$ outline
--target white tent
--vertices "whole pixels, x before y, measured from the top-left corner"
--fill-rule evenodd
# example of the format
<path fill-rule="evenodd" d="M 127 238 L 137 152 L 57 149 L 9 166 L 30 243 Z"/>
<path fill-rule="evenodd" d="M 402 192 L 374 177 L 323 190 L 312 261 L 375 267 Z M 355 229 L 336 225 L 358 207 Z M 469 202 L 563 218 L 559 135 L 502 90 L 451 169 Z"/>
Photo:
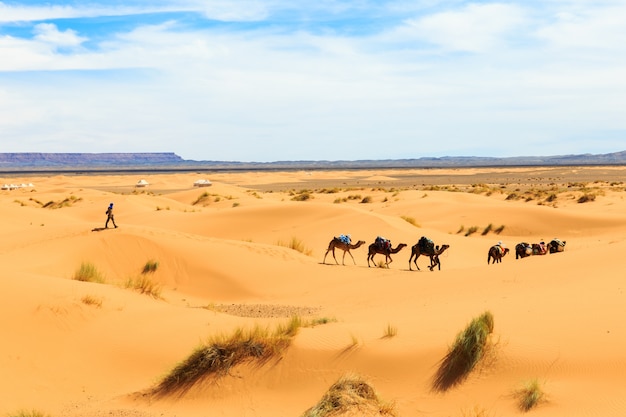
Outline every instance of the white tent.
<path fill-rule="evenodd" d="M 205 179 L 201 179 L 196 181 L 195 181 L 193 185 L 196 187 L 205 187 L 210 186 L 212 185 L 211 181 Z"/>
<path fill-rule="evenodd" d="M 145 179 L 141 179 L 136 183 L 136 187 L 145 187 L 149 185 L 149 184 Z"/>

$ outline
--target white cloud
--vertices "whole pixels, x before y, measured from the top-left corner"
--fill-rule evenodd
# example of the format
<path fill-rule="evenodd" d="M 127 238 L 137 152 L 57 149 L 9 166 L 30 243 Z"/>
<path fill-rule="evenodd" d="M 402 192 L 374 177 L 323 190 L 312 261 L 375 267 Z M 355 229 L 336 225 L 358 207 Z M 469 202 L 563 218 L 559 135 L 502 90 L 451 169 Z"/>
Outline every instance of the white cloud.
<path fill-rule="evenodd" d="M 490 4 L 469 4 L 461 9 L 446 11 L 413 19 L 407 20 L 404 27 L 400 30 L 400 34 L 419 41 L 423 41 L 435 44 L 446 50 L 473 52 L 485 52 L 506 43 L 505 38 L 524 25 L 526 21 L 524 10 L 516 5 L 492 3 Z"/>
<path fill-rule="evenodd" d="M 87 39 L 83 37 L 78 36 L 76 31 L 69 29 L 65 31 L 59 31 L 56 25 L 48 23 L 43 23 L 35 25 L 34 29 L 35 37 L 36 40 L 57 46 L 64 47 L 78 46 Z"/>

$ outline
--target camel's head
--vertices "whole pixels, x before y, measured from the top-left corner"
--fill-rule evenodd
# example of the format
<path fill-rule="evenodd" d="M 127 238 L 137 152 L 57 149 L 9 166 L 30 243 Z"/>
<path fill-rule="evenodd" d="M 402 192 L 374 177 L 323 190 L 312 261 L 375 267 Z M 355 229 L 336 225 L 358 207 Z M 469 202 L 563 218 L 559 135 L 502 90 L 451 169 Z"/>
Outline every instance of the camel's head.
<path fill-rule="evenodd" d="M 441 246 L 441 250 L 443 253 L 443 251 L 448 249 L 449 247 L 450 249 L 450 245 L 446 244 L 444 244 Z"/>
<path fill-rule="evenodd" d="M 503 251 L 503 256 L 507 254 L 508 252 L 509 254 L 509 248 L 507 247 L 508 248 L 504 248 Z"/>

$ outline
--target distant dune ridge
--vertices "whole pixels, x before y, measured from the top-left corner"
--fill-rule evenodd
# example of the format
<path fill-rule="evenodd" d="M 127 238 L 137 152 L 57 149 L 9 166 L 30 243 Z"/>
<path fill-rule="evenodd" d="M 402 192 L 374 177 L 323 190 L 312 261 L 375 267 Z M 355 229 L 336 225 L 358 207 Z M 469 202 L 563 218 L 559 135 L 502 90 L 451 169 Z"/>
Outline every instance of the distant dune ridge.
<path fill-rule="evenodd" d="M 311 161 L 311 160 L 266 162 L 208 161 L 185 160 L 173 152 L 149 153 L 0 153 L 0 170 L 23 168 L 57 169 L 86 168 L 100 169 L 108 167 L 176 167 L 180 169 L 199 167 L 253 169 L 300 168 L 314 169 L 337 168 L 365 168 L 448 167 L 497 166 L 548 166 L 571 165 L 617 165 L 626 164 L 626 151 L 614 152 L 615 153 L 544 156 L 494 157 L 459 156 L 427 157 L 407 159 L 363 160 Z"/>
<path fill-rule="evenodd" d="M 31 417 L 155 417 L 442 416 L 513 416 L 528 412 L 541 417 L 582 416 L 623 417 L 626 413 L 624 394 L 626 333 L 623 255 L 626 251 L 626 165 L 522 167 L 223 170 L 168 172 L 42 173 L 26 170 L 0 174 L 0 182 L 34 185 L 0 191 L 0 415 Z M 410 269 L 410 248 L 424 236 L 449 248 L 439 256 L 440 268 L 429 271 L 429 256 L 419 256 L 420 271 Z M 389 268 L 378 263 L 368 268 L 367 247 L 379 236 L 409 247 L 395 254 Z M 364 242 L 343 265 L 323 257 L 332 238 L 343 234 Z M 515 244 L 548 242 L 555 237 L 566 242 L 564 252 L 514 259 Z M 486 264 L 488 249 L 499 241 L 512 251 L 499 264 Z M 116 228 L 105 229 L 106 208 L 114 202 Z M 211 188 L 193 187 L 199 178 L 211 180 Z M 135 187 L 139 179 L 146 179 L 146 187 Z"/>

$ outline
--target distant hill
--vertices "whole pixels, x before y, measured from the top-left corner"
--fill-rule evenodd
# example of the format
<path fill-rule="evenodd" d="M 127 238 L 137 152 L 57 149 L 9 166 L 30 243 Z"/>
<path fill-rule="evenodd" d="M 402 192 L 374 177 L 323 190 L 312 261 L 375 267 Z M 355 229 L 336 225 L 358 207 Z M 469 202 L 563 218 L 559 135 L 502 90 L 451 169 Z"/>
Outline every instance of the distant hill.
<path fill-rule="evenodd" d="M 19 171 L 105 171 L 152 170 L 181 171 L 197 169 L 230 170 L 307 169 L 343 169 L 378 168 L 439 168 L 472 167 L 523 166 L 566 166 L 589 165 L 626 165 L 626 150 L 616 153 L 545 156 L 525 156 L 500 158 L 494 157 L 455 156 L 439 157 L 427 157 L 412 159 L 360 160 L 315 161 L 311 160 L 264 162 L 210 161 L 185 160 L 174 153 L 4 153 L 0 153 L 0 171 L 6 172 Z"/>

